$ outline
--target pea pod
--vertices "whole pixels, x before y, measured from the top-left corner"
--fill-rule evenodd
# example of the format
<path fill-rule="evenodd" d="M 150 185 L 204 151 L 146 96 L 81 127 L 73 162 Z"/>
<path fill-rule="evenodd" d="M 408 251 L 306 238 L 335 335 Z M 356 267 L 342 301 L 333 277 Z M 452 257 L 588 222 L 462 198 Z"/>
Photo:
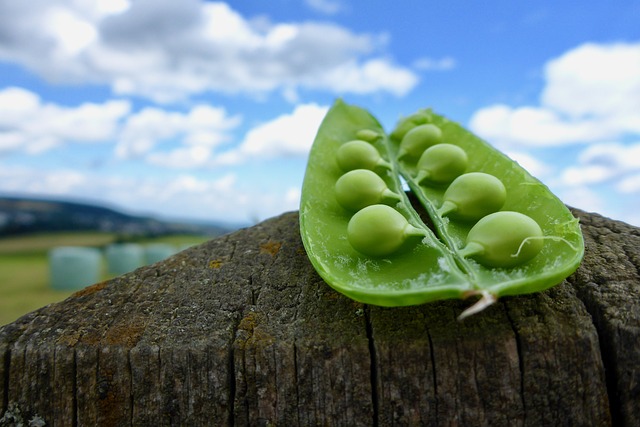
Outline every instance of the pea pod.
<path fill-rule="evenodd" d="M 477 312 L 501 296 L 539 291 L 559 283 L 578 267 L 584 252 L 583 238 L 577 221 L 563 203 L 552 194 L 548 188 L 503 154 L 457 124 L 428 110 L 422 110 L 399 122 L 389 137 L 375 118 L 366 111 L 338 100 L 329 111 L 320 127 L 311 150 L 303 184 L 300 212 L 301 237 L 310 260 L 322 278 L 333 288 L 358 301 L 385 306 L 412 305 L 445 298 L 465 298 L 471 295 L 482 295 L 481 300 L 464 314 Z M 359 138 L 369 143 L 379 155 L 384 167 L 375 169 L 390 193 L 398 196 L 383 205 L 369 205 L 356 212 L 341 205 L 333 194 L 337 182 L 346 172 L 336 163 L 336 154 L 342 145 Z M 414 128 L 426 129 L 435 126 L 442 133 L 436 142 L 455 145 L 466 153 L 465 165 L 454 174 L 463 173 L 450 183 L 436 182 L 424 178 L 424 162 L 417 150 L 407 156 L 403 138 L 409 135 L 412 150 L 419 146 Z M 403 191 L 400 176 L 404 178 L 430 217 L 434 231 L 422 221 Z M 488 196 L 477 198 L 486 185 L 474 183 L 478 176 L 501 189 L 487 189 Z M 451 206 L 456 203 L 465 208 L 457 216 Z M 457 150 L 448 149 L 438 156 L 451 152 L 458 157 Z M 431 140 L 423 145 L 424 150 L 435 144 Z M 446 164 L 448 160 L 439 158 L 437 164 Z"/>

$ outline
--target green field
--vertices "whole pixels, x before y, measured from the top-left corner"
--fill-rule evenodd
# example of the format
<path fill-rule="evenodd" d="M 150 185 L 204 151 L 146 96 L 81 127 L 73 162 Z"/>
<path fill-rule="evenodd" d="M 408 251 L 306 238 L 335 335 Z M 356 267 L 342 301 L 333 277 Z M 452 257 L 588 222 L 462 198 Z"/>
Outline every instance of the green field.
<path fill-rule="evenodd" d="M 0 238 L 0 325 L 12 322 L 24 314 L 51 303 L 60 301 L 71 295 L 74 291 L 59 291 L 50 288 L 49 277 L 48 251 L 54 247 L 63 246 L 86 246 L 101 247 L 116 241 L 117 235 L 109 233 L 83 232 L 69 233 L 51 233 L 5 238 Z M 173 235 L 164 237 L 135 241 L 139 243 L 168 243 L 176 246 L 196 244 L 206 241 L 206 237 L 193 236 Z M 104 279 L 108 278 L 105 272 Z"/>

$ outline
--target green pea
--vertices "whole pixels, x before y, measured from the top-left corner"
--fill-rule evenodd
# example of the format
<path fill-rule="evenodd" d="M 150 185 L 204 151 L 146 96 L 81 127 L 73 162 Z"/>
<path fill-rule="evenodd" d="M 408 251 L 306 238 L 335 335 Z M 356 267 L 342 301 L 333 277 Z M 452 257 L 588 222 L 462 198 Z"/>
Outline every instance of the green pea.
<path fill-rule="evenodd" d="M 378 167 L 391 168 L 390 162 L 383 160 L 376 148 L 368 142 L 360 140 L 352 140 L 341 145 L 337 151 L 335 157 L 338 164 L 342 170 L 347 171 L 358 169 L 368 169 L 372 170 Z"/>
<path fill-rule="evenodd" d="M 396 202 L 400 200 L 400 196 L 390 190 L 382 178 L 372 171 L 365 169 L 356 169 L 346 173 L 338 179 L 335 185 L 335 192 L 338 203 L 346 209 L 356 211 L 370 205 L 388 202 Z"/>
<path fill-rule="evenodd" d="M 429 147 L 442 142 L 442 132 L 438 127 L 432 124 L 423 124 L 413 128 L 406 133 L 402 139 L 398 156 L 398 160 L 407 157 L 416 159 Z"/>
<path fill-rule="evenodd" d="M 491 267 L 511 267 L 523 264 L 531 260 L 543 249 L 543 233 L 536 221 L 522 213 L 510 211 L 502 211 L 490 214 L 479 220 L 468 233 L 466 245 L 459 253 L 464 257 L 470 257 L 475 259 L 483 265 Z"/>
<path fill-rule="evenodd" d="M 465 172 L 468 165 L 468 157 L 464 150 L 455 145 L 443 143 L 437 144 L 426 149 L 419 159 L 417 166 L 418 173 L 415 180 L 422 185 L 425 181 L 432 184 L 448 184 Z"/>
<path fill-rule="evenodd" d="M 373 142 L 380 138 L 380 134 L 373 130 L 369 129 L 362 129 L 356 133 L 356 136 L 358 140 L 362 140 L 368 142 Z"/>
<path fill-rule="evenodd" d="M 419 125 L 428 123 L 429 119 L 429 114 L 427 110 L 414 113 L 400 120 L 390 136 L 392 138 L 400 140 L 405 136 L 408 131 Z"/>
<path fill-rule="evenodd" d="M 386 205 L 377 204 L 366 207 L 356 213 L 349 221 L 347 231 L 348 240 L 354 249 L 363 254 L 374 257 L 380 257 L 387 256 L 397 251 L 404 243 L 407 238 L 413 236 L 424 237 L 425 231 L 411 225 L 404 216 L 394 209 Z"/>
<path fill-rule="evenodd" d="M 575 271 L 584 255 L 584 243 L 578 222 L 563 202 L 519 165 L 484 141 L 452 121 L 429 110 L 422 110 L 403 119 L 389 135 L 373 115 L 361 108 L 338 100 L 329 110 L 319 129 L 310 152 L 302 188 L 300 211 L 300 229 L 302 241 L 312 265 L 329 286 L 359 302 L 385 306 L 413 305 L 441 299 L 480 296 L 480 300 L 460 316 L 464 317 L 480 311 L 500 297 L 540 291 L 555 285 Z M 433 178 L 422 178 L 420 170 L 431 161 L 418 161 L 429 146 L 414 154 L 400 156 L 405 139 L 417 128 L 427 124 L 439 129 L 442 139 L 462 149 L 468 158 L 464 173 L 447 184 L 431 185 Z M 394 196 L 358 210 L 344 208 L 339 200 L 353 191 L 340 189 L 350 169 L 378 170 L 378 176 Z M 343 147 L 355 138 L 375 149 L 373 160 L 366 161 L 367 167 L 345 167 L 337 160 Z M 366 178 L 361 191 L 366 194 L 385 192 L 377 178 Z M 410 203 L 401 176 L 417 201 L 416 208 Z M 452 167 L 441 167 L 440 174 L 454 173 Z M 425 214 L 429 217 L 429 227 L 422 221 Z"/>
<path fill-rule="evenodd" d="M 442 216 L 449 216 L 456 219 L 464 221 L 476 221 L 481 218 L 502 208 L 506 200 L 506 189 L 502 182 L 497 178 L 491 175 L 480 172 L 474 172 L 461 175 L 452 182 L 444 194 L 444 201 L 438 212 Z"/>

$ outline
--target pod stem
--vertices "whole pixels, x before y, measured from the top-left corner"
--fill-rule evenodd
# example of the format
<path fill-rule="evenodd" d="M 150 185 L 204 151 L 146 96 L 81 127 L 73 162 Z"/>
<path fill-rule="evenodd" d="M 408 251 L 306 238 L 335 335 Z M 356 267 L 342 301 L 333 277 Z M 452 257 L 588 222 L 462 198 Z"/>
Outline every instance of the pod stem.
<path fill-rule="evenodd" d="M 477 242 L 468 242 L 466 246 L 458 251 L 459 255 L 465 258 L 474 256 L 475 255 L 479 255 L 485 252 L 485 247 Z"/>
<path fill-rule="evenodd" d="M 465 310 L 458 316 L 458 320 L 461 321 L 470 316 L 478 313 L 484 310 L 488 307 L 497 302 L 497 297 L 489 292 L 484 290 L 478 293 L 482 295 L 482 296 L 477 302 Z"/>
<path fill-rule="evenodd" d="M 430 175 L 429 171 L 424 170 L 420 170 L 417 175 L 415 179 L 415 181 L 419 184 L 421 184 L 421 182 L 430 177 L 431 173 Z"/>
<path fill-rule="evenodd" d="M 404 229 L 403 234 L 404 232 L 405 237 L 416 236 L 424 237 L 427 233 L 422 229 L 416 227 L 410 224 L 408 224 Z"/>
<path fill-rule="evenodd" d="M 398 202 L 402 200 L 402 197 L 396 193 L 387 188 L 382 193 L 382 200 L 386 200 L 391 201 Z"/>
<path fill-rule="evenodd" d="M 448 200 L 445 200 L 441 206 L 437 211 L 438 215 L 443 216 L 445 216 L 452 212 L 457 211 L 458 207 L 455 203 Z"/>
<path fill-rule="evenodd" d="M 392 164 L 383 159 L 380 159 L 377 163 L 376 165 L 379 167 L 386 169 L 391 170 L 393 169 Z"/>

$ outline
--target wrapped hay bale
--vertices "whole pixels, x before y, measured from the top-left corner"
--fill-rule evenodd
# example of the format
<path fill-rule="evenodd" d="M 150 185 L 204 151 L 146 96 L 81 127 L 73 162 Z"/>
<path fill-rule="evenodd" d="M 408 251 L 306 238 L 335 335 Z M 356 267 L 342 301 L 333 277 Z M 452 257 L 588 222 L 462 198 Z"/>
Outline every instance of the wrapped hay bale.
<path fill-rule="evenodd" d="M 102 258 L 101 253 L 98 249 L 86 247 L 58 247 L 53 249 L 49 253 L 50 275 L 50 282 L 53 289 L 60 290 L 75 290 L 80 289 L 97 282 L 100 280 L 102 265 Z"/>
<path fill-rule="evenodd" d="M 181 252 L 188 249 L 198 245 L 200 243 L 183 243 L 177 247 L 177 249 L 176 253 Z"/>
<path fill-rule="evenodd" d="M 167 258 L 176 253 L 176 249 L 173 245 L 161 243 L 156 243 L 154 244 L 150 244 L 145 247 L 145 258 L 146 264 L 150 264 L 158 262 L 163 260 Z"/>
<path fill-rule="evenodd" d="M 115 244 L 109 245 L 106 249 L 106 255 L 108 270 L 109 274 L 121 275 L 132 271 L 144 265 L 145 263 L 145 257 L 144 250 L 141 245 L 130 243 L 126 243 L 124 244 Z"/>

